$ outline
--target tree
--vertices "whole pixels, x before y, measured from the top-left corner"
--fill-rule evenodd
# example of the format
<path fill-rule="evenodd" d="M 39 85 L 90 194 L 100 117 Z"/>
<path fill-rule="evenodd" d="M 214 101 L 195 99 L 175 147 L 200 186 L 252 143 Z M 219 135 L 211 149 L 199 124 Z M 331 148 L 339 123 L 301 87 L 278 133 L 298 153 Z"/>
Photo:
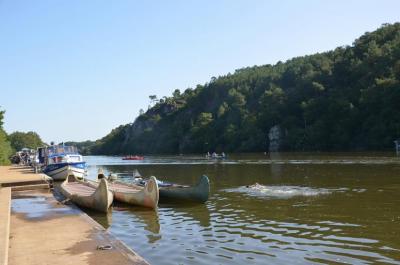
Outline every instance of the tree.
<path fill-rule="evenodd" d="M 196 124 L 200 127 L 204 127 L 213 121 L 212 114 L 213 113 L 208 113 L 202 112 L 204 113 L 200 113 L 200 116 L 199 114 L 197 122 Z"/>
<path fill-rule="evenodd" d="M 179 89 L 175 89 L 172 95 L 173 95 L 173 97 L 177 99 L 178 98 L 179 98 L 181 94 Z"/>
<path fill-rule="evenodd" d="M 150 101 L 150 105 L 154 105 L 157 101 L 157 96 L 155 95 L 150 95 L 149 97 Z"/>
<path fill-rule="evenodd" d="M 219 106 L 217 113 L 217 117 L 220 118 L 225 114 L 228 109 L 228 105 L 224 102 Z"/>
<path fill-rule="evenodd" d="M 18 151 L 22 149 L 22 148 L 26 148 L 35 149 L 44 145 L 40 137 L 37 133 L 31 131 L 26 133 L 24 132 L 19 132 L 17 131 L 9 135 L 9 139 L 13 148 Z"/>
<path fill-rule="evenodd" d="M 4 110 L 0 110 L 0 165 L 10 164 L 9 158 L 12 153 L 12 149 L 10 143 L 7 138 L 7 134 L 5 132 L 2 127 L 3 123 L 4 114 L 5 112 Z"/>

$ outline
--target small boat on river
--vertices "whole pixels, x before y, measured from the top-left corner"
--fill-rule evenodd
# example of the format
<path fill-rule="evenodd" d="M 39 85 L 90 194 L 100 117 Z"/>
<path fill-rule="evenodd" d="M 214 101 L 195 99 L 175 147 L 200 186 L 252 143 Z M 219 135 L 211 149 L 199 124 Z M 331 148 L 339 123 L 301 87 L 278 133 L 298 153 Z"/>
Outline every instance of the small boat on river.
<path fill-rule="evenodd" d="M 138 155 L 133 156 L 129 155 L 130 156 L 126 156 L 121 159 L 124 160 L 144 160 L 144 157 L 142 156 L 136 156 Z"/>
<path fill-rule="evenodd" d="M 206 175 L 202 175 L 199 180 L 197 184 L 193 186 L 182 185 L 165 182 L 159 183 L 160 200 L 166 200 L 170 199 L 177 200 L 185 200 L 203 203 L 207 201 L 209 196 L 210 190 L 210 185 L 208 177 Z"/>
<path fill-rule="evenodd" d="M 115 200 L 130 204 L 135 205 L 156 209 L 158 204 L 159 198 L 159 190 L 156 177 L 152 176 L 147 182 L 144 186 L 126 183 L 118 181 L 112 181 L 108 182 L 110 191 L 112 191 Z M 100 171 L 99 169 L 98 178 L 100 181 L 106 178 L 101 169 Z M 95 188 L 99 185 L 99 182 L 93 181 L 87 181 L 91 186 Z"/>
<path fill-rule="evenodd" d="M 85 181 L 79 180 L 73 175 L 69 175 L 66 179 L 60 186 L 61 193 L 67 198 L 78 205 L 84 207 L 92 209 L 106 213 L 111 205 L 113 201 L 113 195 L 109 188 L 108 183 L 106 179 L 101 179 L 97 186 L 93 187 L 90 183 Z"/>
<path fill-rule="evenodd" d="M 226 159 L 227 157 L 227 155 L 223 152 L 220 154 L 215 153 L 215 152 L 211 154 L 208 152 L 205 157 L 209 159 Z"/>

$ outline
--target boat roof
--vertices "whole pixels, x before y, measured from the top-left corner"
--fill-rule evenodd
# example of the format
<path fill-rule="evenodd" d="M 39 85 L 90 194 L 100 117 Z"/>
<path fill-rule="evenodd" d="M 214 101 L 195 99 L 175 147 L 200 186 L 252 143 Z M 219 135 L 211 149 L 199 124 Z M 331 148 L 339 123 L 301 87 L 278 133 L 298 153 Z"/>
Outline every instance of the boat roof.
<path fill-rule="evenodd" d="M 73 155 L 80 155 L 78 152 L 77 148 L 74 146 L 57 145 L 55 146 L 51 146 L 46 148 L 46 152 L 49 158 L 50 157 L 58 156 Z"/>

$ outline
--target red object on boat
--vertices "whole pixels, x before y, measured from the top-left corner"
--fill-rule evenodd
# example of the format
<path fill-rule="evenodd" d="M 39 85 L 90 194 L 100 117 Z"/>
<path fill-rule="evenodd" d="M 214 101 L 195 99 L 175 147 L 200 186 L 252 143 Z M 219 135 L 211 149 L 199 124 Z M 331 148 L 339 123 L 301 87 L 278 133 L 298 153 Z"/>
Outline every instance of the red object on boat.
<path fill-rule="evenodd" d="M 123 160 L 142 160 L 145 158 L 142 156 L 126 156 L 121 159 Z"/>

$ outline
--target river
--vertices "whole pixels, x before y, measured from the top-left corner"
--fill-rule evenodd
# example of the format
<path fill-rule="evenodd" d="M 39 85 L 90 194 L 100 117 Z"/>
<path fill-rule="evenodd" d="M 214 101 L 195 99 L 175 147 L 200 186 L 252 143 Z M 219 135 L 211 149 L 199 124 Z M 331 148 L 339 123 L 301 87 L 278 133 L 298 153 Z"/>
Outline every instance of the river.
<path fill-rule="evenodd" d="M 88 178 L 95 178 L 98 168 L 103 168 L 106 174 L 116 172 L 121 180 L 129 182 L 136 170 L 146 177 L 154 175 L 159 179 L 185 184 L 194 184 L 203 173 L 210 178 L 211 192 L 209 200 L 204 204 L 181 203 L 177 204 L 160 204 L 157 211 L 116 203 L 108 215 L 87 212 L 116 236 L 153 264 L 336 264 L 400 264 L 400 158 L 391 153 L 347 153 L 343 154 L 325 153 L 287 153 L 266 155 L 258 154 L 232 155 L 223 160 L 214 160 L 195 155 L 175 156 L 147 156 L 141 161 L 123 161 L 121 157 L 91 156 L 84 157 L 88 164 Z M 245 186 L 257 183 L 265 185 L 258 189 L 252 189 Z"/>

